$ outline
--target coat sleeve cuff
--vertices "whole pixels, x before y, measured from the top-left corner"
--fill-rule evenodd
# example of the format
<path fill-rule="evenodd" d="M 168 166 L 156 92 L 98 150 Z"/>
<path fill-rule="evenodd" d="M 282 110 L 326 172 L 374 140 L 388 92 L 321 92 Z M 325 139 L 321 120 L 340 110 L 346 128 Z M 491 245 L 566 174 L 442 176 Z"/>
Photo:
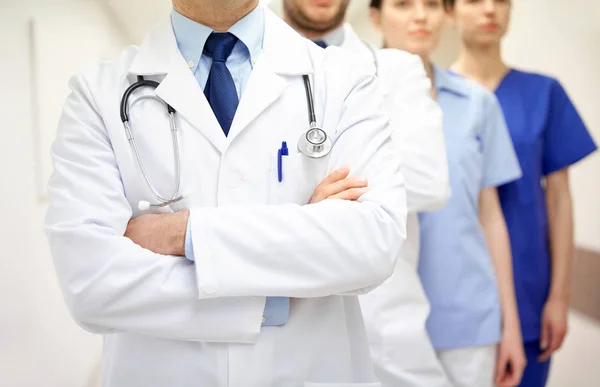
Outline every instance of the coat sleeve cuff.
<path fill-rule="evenodd" d="M 210 218 L 215 215 L 216 209 L 206 208 L 191 210 L 188 225 L 195 264 L 197 284 L 200 299 L 216 298 L 220 296 L 218 287 L 217 274 L 213 265 L 210 239 L 209 230 Z"/>
<path fill-rule="evenodd" d="M 189 260 L 193 262 L 195 261 L 194 251 L 193 247 L 193 243 L 191 233 L 191 215 L 190 213 L 190 217 L 188 220 L 185 238 L 185 257 Z"/>

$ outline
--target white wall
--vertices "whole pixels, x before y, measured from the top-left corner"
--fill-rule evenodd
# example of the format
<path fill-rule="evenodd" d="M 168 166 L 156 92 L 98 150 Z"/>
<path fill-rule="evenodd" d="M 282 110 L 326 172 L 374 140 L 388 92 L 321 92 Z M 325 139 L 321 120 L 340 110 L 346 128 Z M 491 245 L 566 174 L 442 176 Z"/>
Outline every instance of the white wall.
<path fill-rule="evenodd" d="M 101 343 L 100 339 L 85 332 L 72 321 L 64 305 L 41 226 L 46 206 L 38 197 L 38 188 L 44 185 L 49 169 L 47 156 L 49 141 L 53 136 L 62 103 L 67 94 L 66 77 L 78 69 L 108 56 L 123 45 L 113 26 L 97 3 L 90 1 L 16 1 L 0 5 L 0 72 L 2 79 L 0 90 L 0 112 L 2 132 L 2 151 L 0 155 L 0 175 L 3 183 L 0 192 L 0 243 L 2 250 L 0 261 L 0 386 L 15 386 L 84 387 L 96 366 Z M 31 88 L 29 36 L 28 20 L 35 19 L 37 70 L 40 118 L 39 133 L 35 130 Z"/>
<path fill-rule="evenodd" d="M 112 16 L 123 33 L 130 41 L 136 44 L 141 43 L 149 28 L 168 16 L 169 12 L 172 7 L 172 0 L 98 0 L 107 12 Z"/>
<path fill-rule="evenodd" d="M 530 0 L 526 1 L 515 1 L 511 29 L 503 48 L 504 55 L 509 63 L 519 67 L 541 71 L 557 77 L 562 83 L 573 100 L 596 141 L 600 145 L 600 118 L 599 99 L 597 91 L 600 87 L 600 28 L 596 25 L 600 10 L 597 2 L 585 1 L 561 2 L 557 0 Z M 600 153 L 596 153 L 572 169 L 572 191 L 574 198 L 575 234 L 577 244 L 600 251 Z M 590 17 L 596 18 L 596 23 L 590 22 Z"/>
<path fill-rule="evenodd" d="M 557 77 L 570 95 L 596 141 L 600 146 L 600 115 L 598 91 L 600 87 L 600 28 L 596 18 L 600 15 L 600 3 L 587 0 L 562 1 L 558 0 L 528 0 L 512 2 L 514 7 L 511 28 L 503 46 L 504 55 L 509 64 L 519 68 L 541 72 Z M 574 199 L 575 237 L 577 245 L 600 251 L 600 151 L 572 168 L 572 192 Z M 442 66 L 449 66 L 457 56 L 458 47 L 456 31 L 448 28 L 438 48 L 431 58 Z M 351 22 L 363 38 L 375 44 L 380 44 L 381 38 L 368 21 L 367 10 Z"/>

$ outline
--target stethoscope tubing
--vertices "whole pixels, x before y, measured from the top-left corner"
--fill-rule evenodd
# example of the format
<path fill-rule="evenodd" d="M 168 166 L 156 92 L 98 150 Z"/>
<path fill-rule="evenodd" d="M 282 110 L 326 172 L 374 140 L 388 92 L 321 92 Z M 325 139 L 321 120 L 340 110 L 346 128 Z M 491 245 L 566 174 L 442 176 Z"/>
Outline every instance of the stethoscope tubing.
<path fill-rule="evenodd" d="M 176 123 L 176 110 L 170 105 L 161 99 L 155 96 L 142 96 L 138 98 L 129 106 L 129 100 L 132 94 L 139 88 L 146 87 L 157 89 L 160 85 L 157 81 L 145 80 L 142 76 L 138 76 L 137 81 L 129 86 L 123 94 L 120 105 L 120 115 L 128 141 L 145 185 L 152 193 L 158 204 L 151 204 L 146 201 L 141 201 L 139 205 L 141 211 L 143 209 L 164 207 L 175 203 L 183 199 L 184 195 L 179 194 L 181 186 L 181 159 L 177 133 L 178 129 Z M 175 190 L 173 194 L 170 198 L 163 197 L 153 184 L 147 172 L 145 167 L 131 127 L 129 110 L 140 101 L 146 99 L 157 100 L 165 106 L 169 117 L 173 148 L 174 158 L 175 182 Z M 306 132 L 301 135 L 301 141 L 310 145 L 309 132 L 317 130 L 324 140 L 319 144 L 313 144 L 315 149 L 321 149 L 319 153 L 312 154 L 308 149 L 299 149 L 306 157 L 313 158 L 321 158 L 328 154 L 331 149 L 331 141 L 328 137 L 325 131 L 317 127 L 313 93 L 309 77 L 306 73 L 303 78 L 305 88 L 310 128 Z M 327 143 L 326 152 L 322 151 L 323 143 Z"/>

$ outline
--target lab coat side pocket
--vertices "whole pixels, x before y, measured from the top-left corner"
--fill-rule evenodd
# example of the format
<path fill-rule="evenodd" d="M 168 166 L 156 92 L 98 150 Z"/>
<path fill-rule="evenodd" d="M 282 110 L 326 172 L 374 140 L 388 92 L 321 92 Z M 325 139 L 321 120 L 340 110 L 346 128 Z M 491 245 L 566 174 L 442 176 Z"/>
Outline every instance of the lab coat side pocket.
<path fill-rule="evenodd" d="M 279 204 L 292 203 L 301 205 L 305 205 L 309 203 L 315 188 L 322 179 L 323 181 L 327 165 L 327 158 L 319 159 L 310 159 L 299 153 L 281 157 L 281 167 L 279 166 L 278 157 L 273 157 L 271 162 L 270 175 L 270 186 L 269 204 Z"/>

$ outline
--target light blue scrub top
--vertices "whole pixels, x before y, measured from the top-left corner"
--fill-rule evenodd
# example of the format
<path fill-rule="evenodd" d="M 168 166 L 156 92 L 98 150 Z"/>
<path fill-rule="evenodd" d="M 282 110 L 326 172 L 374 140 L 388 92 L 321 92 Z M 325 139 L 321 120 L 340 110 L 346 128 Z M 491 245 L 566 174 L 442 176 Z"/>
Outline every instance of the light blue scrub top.
<path fill-rule="evenodd" d="M 499 187 L 499 195 L 510 235 L 513 261 L 515 288 L 524 341 L 529 342 L 539 339 L 541 330 L 541 316 L 550 289 L 551 271 L 549 229 L 545 190 L 541 182 L 545 177 L 575 163 L 595 151 L 596 146 L 566 92 L 557 80 L 543 75 L 514 70 L 510 70 L 496 89 L 496 95 L 502 107 L 524 176 L 515 182 Z"/>
<path fill-rule="evenodd" d="M 495 273 L 479 218 L 479 195 L 482 188 L 498 186 L 514 180 L 522 175 L 500 107 L 494 95 L 474 83 L 434 67 L 434 80 L 439 102 L 444 116 L 444 126 L 452 194 L 446 206 L 438 212 L 420 214 L 421 248 L 418 272 L 431 305 L 431 313 L 427 323 L 427 329 L 435 349 L 450 349 L 494 344 L 500 341 L 501 333 L 501 313 Z"/>

